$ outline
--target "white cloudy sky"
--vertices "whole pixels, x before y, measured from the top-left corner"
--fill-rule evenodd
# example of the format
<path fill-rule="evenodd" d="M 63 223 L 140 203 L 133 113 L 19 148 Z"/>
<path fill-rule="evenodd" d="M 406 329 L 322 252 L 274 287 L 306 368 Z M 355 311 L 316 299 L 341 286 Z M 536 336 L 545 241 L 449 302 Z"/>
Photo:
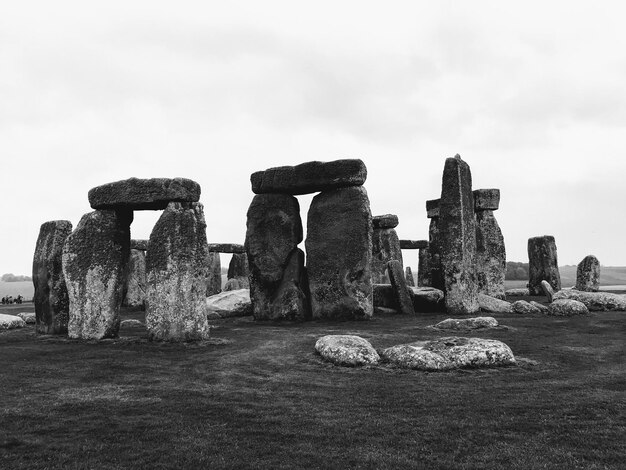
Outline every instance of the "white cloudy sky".
<path fill-rule="evenodd" d="M 626 87 L 626 12 L 619 2 L 391 1 L 314 1 L 134 2 L 1 2 L 0 13 L 0 196 L 2 215 L 0 234 L 0 273 L 29 274 L 39 226 L 47 220 L 68 219 L 75 225 L 89 209 L 86 192 L 93 186 L 130 177 L 189 177 L 201 183 L 209 242 L 244 242 L 246 210 L 251 199 L 249 174 L 260 169 L 309 161 L 356 157 L 365 160 L 369 174 L 366 184 L 374 214 L 396 213 L 400 238 L 427 239 L 424 200 L 439 197 L 444 159 L 459 152 L 472 168 L 474 187 L 499 187 L 503 195 L 497 216 L 505 237 L 509 261 L 526 261 L 527 238 L 548 233 L 556 237 L 560 264 L 576 264 L 587 254 L 595 254 L 604 265 L 626 265 Z M 132 237 L 147 238 L 158 212 L 136 213 Z M 304 213 L 311 197 L 300 197 Z"/>

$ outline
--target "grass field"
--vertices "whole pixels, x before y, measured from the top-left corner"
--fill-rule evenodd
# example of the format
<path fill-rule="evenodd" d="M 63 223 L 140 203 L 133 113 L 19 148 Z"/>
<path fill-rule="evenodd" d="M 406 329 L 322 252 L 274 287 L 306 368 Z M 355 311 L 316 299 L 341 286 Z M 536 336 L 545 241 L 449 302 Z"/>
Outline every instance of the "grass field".
<path fill-rule="evenodd" d="M 270 468 L 605 469 L 625 468 L 626 444 L 626 358 L 625 351 L 626 313 L 595 313 L 579 319 L 497 314 L 502 327 L 472 335 L 505 341 L 515 353 L 520 364 L 508 368 L 431 373 L 377 367 L 354 369 L 337 367 L 321 361 L 314 351 L 315 339 L 327 333 L 354 333 L 369 339 L 376 348 L 446 335 L 427 327 L 446 317 L 433 315 L 414 318 L 386 314 L 368 322 L 283 324 L 255 323 L 247 317 L 217 322 L 210 340 L 199 344 L 164 344 L 147 342 L 144 327 L 123 328 L 120 339 L 97 342 L 74 341 L 59 337 L 35 336 L 33 328 L 0 332 L 0 469 L 77 468 Z M 142 312 L 124 313 L 124 318 L 142 319 Z"/>

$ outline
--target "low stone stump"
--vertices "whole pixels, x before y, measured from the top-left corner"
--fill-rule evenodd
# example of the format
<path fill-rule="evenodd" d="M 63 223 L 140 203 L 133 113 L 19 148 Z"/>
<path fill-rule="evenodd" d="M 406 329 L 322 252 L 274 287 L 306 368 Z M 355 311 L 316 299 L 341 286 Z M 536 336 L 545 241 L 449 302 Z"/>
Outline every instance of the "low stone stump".
<path fill-rule="evenodd" d="M 514 313 L 521 314 L 538 314 L 542 313 L 542 310 L 534 305 L 526 301 L 522 300 L 518 300 L 512 304 L 513 309 Z"/>
<path fill-rule="evenodd" d="M 0 330 L 5 330 L 26 327 L 26 323 L 23 319 L 18 316 L 4 314 L 0 314 Z"/>
<path fill-rule="evenodd" d="M 433 326 L 435 327 L 433 328 L 451 330 L 468 330 L 490 328 L 494 328 L 500 325 L 494 317 L 473 317 L 475 318 L 455 319 L 450 318 L 442 321 Z"/>
<path fill-rule="evenodd" d="M 592 255 L 588 255 L 577 265 L 576 289 L 580 291 L 597 292 L 599 289 L 599 284 L 601 267 L 598 259 Z"/>
<path fill-rule="evenodd" d="M 237 290 L 225 291 L 206 298 L 207 316 L 209 320 L 252 315 L 252 307 L 249 289 L 241 289 Z"/>
<path fill-rule="evenodd" d="M 570 316 L 585 315 L 589 313 L 588 309 L 583 303 L 576 300 L 568 299 L 556 299 L 550 304 L 549 309 L 549 315 L 560 316 Z"/>
<path fill-rule="evenodd" d="M 528 243 L 529 271 L 529 289 L 531 295 L 543 295 L 541 284 L 542 279 L 548 281 L 553 289 L 557 291 L 561 289 L 561 284 L 560 275 L 558 267 L 557 250 L 554 236 L 546 235 L 542 236 L 529 238 Z"/>
<path fill-rule="evenodd" d="M 376 351 L 368 341 L 358 336 L 350 335 L 327 335 L 318 339 L 315 345 L 315 349 L 322 357 L 325 360 L 341 366 L 355 366 L 374 365 L 379 362 L 380 357 Z"/>
<path fill-rule="evenodd" d="M 585 305 L 589 311 L 626 311 L 626 295 L 616 294 L 605 292 L 586 292 L 573 289 L 567 289 L 556 292 L 552 300 L 569 299 L 579 301 Z"/>
<path fill-rule="evenodd" d="M 17 314 L 17 316 L 24 320 L 27 324 L 36 324 L 36 314 L 33 312 L 21 312 Z"/>
<path fill-rule="evenodd" d="M 513 309 L 512 305 L 508 302 L 500 299 L 483 294 L 479 293 L 478 296 L 479 305 L 481 310 L 486 312 L 493 313 L 513 313 Z"/>

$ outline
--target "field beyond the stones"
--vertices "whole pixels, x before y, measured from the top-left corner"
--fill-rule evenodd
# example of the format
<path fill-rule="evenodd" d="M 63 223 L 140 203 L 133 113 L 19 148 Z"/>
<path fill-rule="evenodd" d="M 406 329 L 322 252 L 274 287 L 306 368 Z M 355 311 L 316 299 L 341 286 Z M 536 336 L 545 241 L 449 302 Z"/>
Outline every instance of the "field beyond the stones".
<path fill-rule="evenodd" d="M 499 339 L 511 346 L 519 365 L 505 368 L 432 373 L 393 369 L 383 366 L 364 368 L 342 368 L 323 362 L 313 349 L 316 339 L 325 334 L 357 334 L 367 339 L 378 349 L 405 342 L 452 335 L 428 327 L 447 316 L 378 316 L 369 322 L 278 324 L 253 322 L 249 317 L 217 321 L 209 342 L 185 344 L 149 343 L 142 326 L 123 327 L 120 339 L 88 342 L 50 336 L 35 336 L 32 324 L 21 330 L 0 331 L 0 469 L 77 468 L 347 468 L 624 469 L 626 450 L 626 312 L 596 313 L 584 317 L 568 318 L 497 314 L 501 328 L 458 335 Z M 0 314 L 32 310 L 32 304 L 0 307 Z M 123 317 L 143 320 L 143 313 L 125 311 Z"/>

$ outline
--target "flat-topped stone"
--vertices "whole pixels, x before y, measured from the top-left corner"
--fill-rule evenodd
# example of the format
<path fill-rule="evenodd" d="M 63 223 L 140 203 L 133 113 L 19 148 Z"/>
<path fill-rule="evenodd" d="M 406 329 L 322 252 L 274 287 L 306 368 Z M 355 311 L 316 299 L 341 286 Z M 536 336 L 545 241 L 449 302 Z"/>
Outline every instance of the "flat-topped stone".
<path fill-rule="evenodd" d="M 485 210 L 496 210 L 499 208 L 500 196 L 500 189 L 478 189 L 473 191 L 474 199 L 474 208 L 476 211 Z"/>
<path fill-rule="evenodd" d="M 403 249 L 423 249 L 428 248 L 429 244 L 428 240 L 400 240 L 400 248 Z"/>
<path fill-rule="evenodd" d="M 374 229 L 394 228 L 398 226 L 399 222 L 397 215 L 393 214 L 387 214 L 383 215 L 372 216 L 372 224 Z"/>
<path fill-rule="evenodd" d="M 440 212 L 439 211 L 440 199 L 435 199 L 433 200 L 428 200 L 426 201 L 426 205 L 427 217 L 430 218 L 434 218 L 439 217 Z"/>
<path fill-rule="evenodd" d="M 252 190 L 255 194 L 274 193 L 297 195 L 312 193 L 343 187 L 363 185 L 367 177 L 367 170 L 363 161 L 359 159 L 343 159 L 329 162 L 312 161 L 293 166 L 286 166 L 270 168 L 264 171 L 259 171 L 252 174 L 251 179 Z"/>
<path fill-rule="evenodd" d="M 229 253 L 237 254 L 246 253 L 244 244 L 227 243 L 209 243 L 208 248 L 210 252 Z"/>
<path fill-rule="evenodd" d="M 143 251 L 147 251 L 148 245 L 149 240 L 145 239 L 131 239 L 131 249 Z"/>
<path fill-rule="evenodd" d="M 105 184 L 91 189 L 88 194 L 89 203 L 93 209 L 117 209 L 124 208 L 132 210 L 164 210 L 170 202 L 198 202 L 200 197 L 200 185 L 194 181 L 184 178 L 155 178 L 149 179 L 129 178 L 129 179 Z"/>

